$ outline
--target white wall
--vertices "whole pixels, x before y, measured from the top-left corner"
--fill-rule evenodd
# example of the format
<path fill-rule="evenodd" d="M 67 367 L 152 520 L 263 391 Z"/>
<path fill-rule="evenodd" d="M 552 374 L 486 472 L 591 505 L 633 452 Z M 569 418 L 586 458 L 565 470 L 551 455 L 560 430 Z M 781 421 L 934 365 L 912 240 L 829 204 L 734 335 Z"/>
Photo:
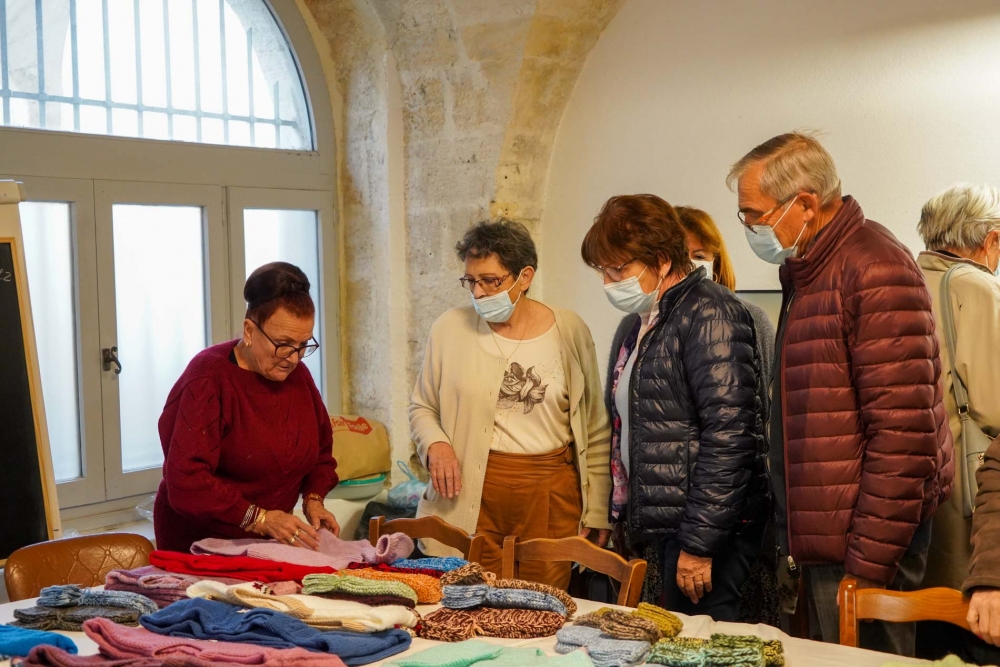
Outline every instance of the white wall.
<path fill-rule="evenodd" d="M 936 192 L 959 180 L 1000 183 L 1000 2 L 978 0 L 757 0 L 750 2 L 711 0 L 629 0 L 602 36 L 585 65 L 559 129 L 548 180 L 540 273 L 545 301 L 579 311 L 592 328 L 600 357 L 606 355 L 618 316 L 607 303 L 598 280 L 580 259 L 580 242 L 603 202 L 614 194 L 655 192 L 673 204 L 698 206 L 711 213 L 724 232 L 735 263 L 741 290 L 779 289 L 776 270 L 751 254 L 736 218 L 736 198 L 723 184 L 730 165 L 755 145 L 775 135 L 796 128 L 819 129 L 840 170 L 845 193 L 856 196 L 869 217 L 889 226 L 914 252 L 923 249 L 914 230 L 922 203 Z"/>

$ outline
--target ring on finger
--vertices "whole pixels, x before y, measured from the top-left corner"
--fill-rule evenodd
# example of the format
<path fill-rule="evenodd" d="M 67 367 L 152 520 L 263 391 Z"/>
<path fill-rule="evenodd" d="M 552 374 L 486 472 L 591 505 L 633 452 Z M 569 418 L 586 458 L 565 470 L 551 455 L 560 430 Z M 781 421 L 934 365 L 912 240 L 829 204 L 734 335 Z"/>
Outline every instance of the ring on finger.
<path fill-rule="evenodd" d="M 301 531 L 301 529 L 296 529 L 296 530 L 292 537 L 294 539 L 296 539 L 298 535 Z"/>
<path fill-rule="evenodd" d="M 289 538 L 288 542 L 290 545 L 294 544 L 297 538 L 294 534 L 291 538 Z"/>

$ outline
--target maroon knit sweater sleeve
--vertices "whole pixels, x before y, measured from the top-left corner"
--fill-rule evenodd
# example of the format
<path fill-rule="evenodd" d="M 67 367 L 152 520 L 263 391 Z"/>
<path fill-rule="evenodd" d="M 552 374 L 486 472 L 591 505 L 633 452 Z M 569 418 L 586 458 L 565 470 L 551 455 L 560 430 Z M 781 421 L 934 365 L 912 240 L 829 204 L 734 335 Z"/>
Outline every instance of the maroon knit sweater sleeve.
<path fill-rule="evenodd" d="M 301 493 L 303 497 L 311 493 L 315 493 L 325 497 L 337 484 L 339 480 L 336 470 L 337 464 L 333 456 L 332 447 L 333 433 L 330 417 L 321 395 L 310 375 L 308 382 L 319 425 L 319 456 L 316 465 L 303 481 Z M 308 373 L 308 369 L 302 364 L 300 370 Z"/>
<path fill-rule="evenodd" d="M 179 513 L 197 519 L 214 519 L 238 526 L 243 520 L 250 504 L 235 487 L 216 474 L 220 461 L 222 429 L 222 405 L 219 384 L 205 377 L 194 377 L 183 386 L 172 392 L 161 418 L 161 435 L 164 430 L 169 431 L 169 445 L 163 467 L 165 486 L 170 506 Z"/>

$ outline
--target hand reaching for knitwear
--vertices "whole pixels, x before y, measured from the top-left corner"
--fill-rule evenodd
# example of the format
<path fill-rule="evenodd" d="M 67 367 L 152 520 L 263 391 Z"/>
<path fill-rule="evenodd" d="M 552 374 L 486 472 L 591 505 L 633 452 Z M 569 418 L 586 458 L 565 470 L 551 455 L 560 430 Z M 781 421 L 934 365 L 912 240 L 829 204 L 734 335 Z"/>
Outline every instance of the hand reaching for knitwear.
<path fill-rule="evenodd" d="M 679 589 L 690 599 L 693 604 L 697 604 L 704 594 L 712 591 L 711 569 L 712 565 L 712 558 L 695 556 L 681 550 L 678 558 L 676 576 L 676 582 Z"/>
<path fill-rule="evenodd" d="M 326 509 L 322 501 L 315 499 L 309 499 L 303 503 L 303 511 L 307 519 L 313 528 L 317 530 L 324 527 L 338 537 L 340 533 L 340 527 L 334 515 Z"/>
<path fill-rule="evenodd" d="M 315 550 L 318 548 L 318 534 L 316 529 L 302 521 L 293 515 L 279 510 L 268 510 L 260 530 L 265 535 L 290 545 L 303 547 Z"/>
<path fill-rule="evenodd" d="M 457 497 L 461 490 L 461 471 L 459 462 L 452 446 L 444 441 L 432 443 L 429 447 L 427 455 L 429 472 L 433 488 L 443 497 L 450 499 Z"/>

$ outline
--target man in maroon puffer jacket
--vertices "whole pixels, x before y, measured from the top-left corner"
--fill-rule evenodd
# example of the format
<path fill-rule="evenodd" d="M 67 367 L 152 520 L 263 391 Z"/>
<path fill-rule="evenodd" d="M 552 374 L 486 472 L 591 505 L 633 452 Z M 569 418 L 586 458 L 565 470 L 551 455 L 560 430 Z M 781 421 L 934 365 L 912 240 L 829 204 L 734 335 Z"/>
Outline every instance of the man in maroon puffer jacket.
<path fill-rule="evenodd" d="M 838 642 L 837 587 L 845 575 L 859 579 L 859 585 L 911 590 L 920 587 L 926 565 L 932 518 L 939 503 L 950 494 L 954 468 L 952 439 L 943 402 L 939 348 L 931 302 L 922 274 L 908 250 L 883 226 L 868 219 L 853 197 L 841 197 L 839 178 L 832 158 L 813 137 L 792 132 L 760 144 L 732 167 L 728 185 L 738 182 L 739 216 L 752 249 L 761 259 L 778 265 L 783 292 L 771 393 L 769 466 L 775 493 L 779 544 L 791 570 L 801 565 L 810 597 L 811 634 L 829 642 Z M 914 624 L 865 623 L 860 630 L 862 647 L 907 655 L 914 654 Z"/>

